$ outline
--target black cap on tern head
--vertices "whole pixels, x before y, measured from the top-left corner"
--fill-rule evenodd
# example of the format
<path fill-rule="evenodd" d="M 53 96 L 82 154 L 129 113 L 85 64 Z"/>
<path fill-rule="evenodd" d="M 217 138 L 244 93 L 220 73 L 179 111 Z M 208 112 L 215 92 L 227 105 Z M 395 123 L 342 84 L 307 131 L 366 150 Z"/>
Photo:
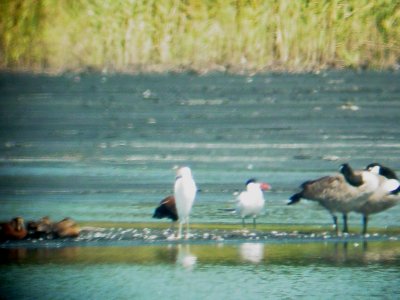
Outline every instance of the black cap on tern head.
<path fill-rule="evenodd" d="M 252 179 L 247 180 L 245 184 L 247 187 L 248 184 L 257 182 L 258 181 L 254 178 L 250 178 Z"/>

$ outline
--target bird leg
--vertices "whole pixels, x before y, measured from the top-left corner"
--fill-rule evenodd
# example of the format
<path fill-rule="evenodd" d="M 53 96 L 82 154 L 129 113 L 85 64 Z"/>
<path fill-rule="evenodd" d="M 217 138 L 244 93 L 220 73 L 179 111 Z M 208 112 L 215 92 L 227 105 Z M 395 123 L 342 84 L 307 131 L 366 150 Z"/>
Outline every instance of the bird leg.
<path fill-rule="evenodd" d="M 246 219 L 242 218 L 242 228 L 245 228 L 245 220 Z"/>
<path fill-rule="evenodd" d="M 256 227 L 256 218 L 253 218 L 253 228 L 255 231 Z"/>
<path fill-rule="evenodd" d="M 189 227 L 189 217 L 187 217 L 186 224 L 186 232 L 185 239 L 189 239 L 190 234 Z"/>
<path fill-rule="evenodd" d="M 368 217 L 368 216 L 369 215 L 363 215 L 363 228 L 362 233 L 363 235 L 367 234 Z"/>
<path fill-rule="evenodd" d="M 338 234 L 338 224 L 337 217 L 336 215 L 332 215 L 333 219 L 333 226 L 336 233 L 337 236 Z"/>
<path fill-rule="evenodd" d="M 343 225 L 344 223 L 343 227 L 344 225 L 343 229 L 343 233 L 348 233 L 348 229 L 347 214 L 345 213 L 343 213 Z"/>
<path fill-rule="evenodd" d="M 179 224 L 178 232 L 177 237 L 177 239 L 181 239 L 182 235 L 182 224 L 183 226 L 182 220 Z"/>

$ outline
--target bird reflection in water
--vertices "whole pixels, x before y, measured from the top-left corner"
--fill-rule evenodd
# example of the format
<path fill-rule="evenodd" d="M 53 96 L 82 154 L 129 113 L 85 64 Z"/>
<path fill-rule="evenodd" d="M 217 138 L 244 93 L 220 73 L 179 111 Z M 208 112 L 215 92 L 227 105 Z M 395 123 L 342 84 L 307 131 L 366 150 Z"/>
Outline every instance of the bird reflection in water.
<path fill-rule="evenodd" d="M 264 256 L 264 244 L 260 243 L 242 243 L 239 248 L 240 256 L 243 262 L 244 261 L 250 262 L 256 264 L 261 262 L 263 260 Z"/>
<path fill-rule="evenodd" d="M 197 262 L 197 256 L 193 255 L 190 250 L 190 245 L 179 245 L 177 246 L 178 252 L 176 259 L 176 264 L 181 266 L 188 270 L 192 270 L 195 266 Z"/>

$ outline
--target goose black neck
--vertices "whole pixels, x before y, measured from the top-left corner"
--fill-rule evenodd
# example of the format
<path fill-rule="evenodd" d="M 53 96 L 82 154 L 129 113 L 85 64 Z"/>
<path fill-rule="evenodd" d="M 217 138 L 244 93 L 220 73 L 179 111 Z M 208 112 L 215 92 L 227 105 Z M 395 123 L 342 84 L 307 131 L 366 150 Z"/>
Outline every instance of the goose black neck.
<path fill-rule="evenodd" d="M 343 175 L 348 183 L 353 186 L 355 186 L 357 187 L 363 184 L 362 176 L 360 175 L 356 175 L 352 169 L 348 164 L 343 164 L 341 170 L 340 170 Z"/>

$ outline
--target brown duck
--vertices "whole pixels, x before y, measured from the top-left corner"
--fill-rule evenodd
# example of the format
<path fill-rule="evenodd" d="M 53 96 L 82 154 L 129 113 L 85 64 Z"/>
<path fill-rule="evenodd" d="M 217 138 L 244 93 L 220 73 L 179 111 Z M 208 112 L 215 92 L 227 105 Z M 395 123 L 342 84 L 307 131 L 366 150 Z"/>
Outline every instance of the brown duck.
<path fill-rule="evenodd" d="M 27 235 L 27 231 L 25 227 L 23 218 L 21 217 L 16 217 L 11 220 L 11 221 L 4 223 L 0 223 L 0 240 L 19 240 L 24 239 Z"/>

